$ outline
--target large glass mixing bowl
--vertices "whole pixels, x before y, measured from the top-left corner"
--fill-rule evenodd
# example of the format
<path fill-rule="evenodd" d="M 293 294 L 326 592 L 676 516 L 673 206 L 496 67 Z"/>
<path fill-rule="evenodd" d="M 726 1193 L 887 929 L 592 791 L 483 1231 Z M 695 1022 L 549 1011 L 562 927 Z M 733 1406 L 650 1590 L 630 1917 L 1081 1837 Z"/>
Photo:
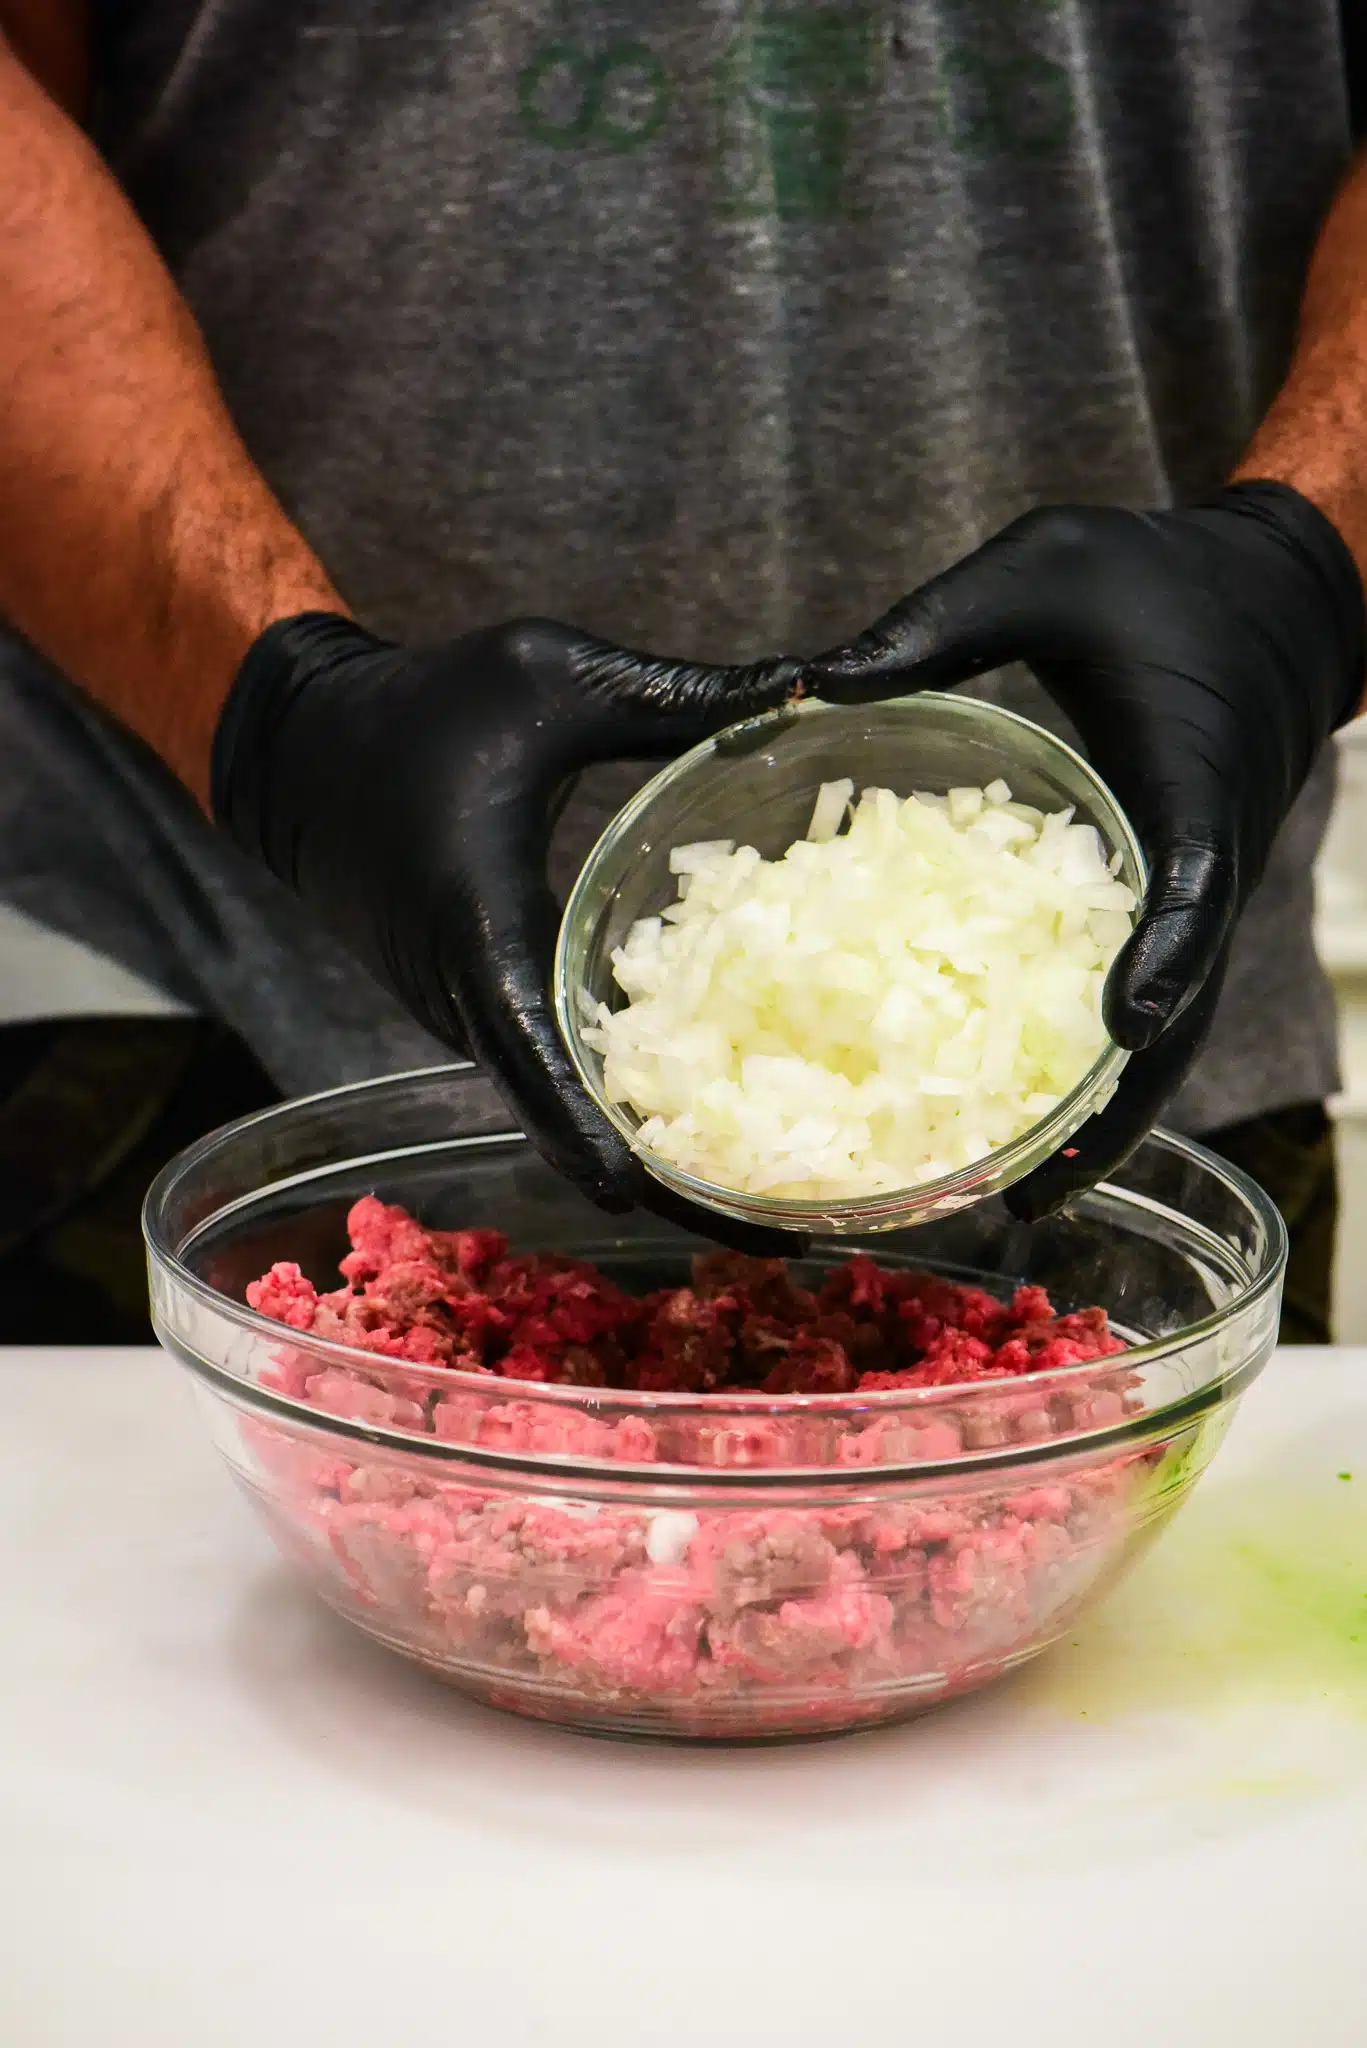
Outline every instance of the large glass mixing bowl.
<path fill-rule="evenodd" d="M 331 1606 L 367 1632 L 485 1702 L 588 1730 L 730 1740 L 828 1732 L 892 1719 L 980 1685 L 1046 1649 L 1167 1519 L 1195 1482 L 1276 1340 L 1286 1237 L 1277 1211 L 1252 1182 L 1192 1143 L 1159 1134 L 1069 1214 L 1026 1229 L 992 1201 L 867 1249 L 884 1265 L 924 1267 L 1004 1296 L 1023 1283 L 1044 1285 L 1060 1310 L 1100 1304 L 1134 1347 L 1124 1355 L 1009 1381 L 841 1396 L 626 1394 L 400 1364 L 273 1323 L 244 1305 L 245 1285 L 278 1260 L 295 1260 L 320 1287 L 335 1285 L 349 1204 L 372 1191 L 436 1227 L 498 1227 L 522 1250 L 572 1252 L 595 1262 L 633 1292 L 685 1281 L 699 1242 L 645 1214 L 607 1219 L 538 1160 L 487 1081 L 467 1066 L 422 1072 L 292 1102 L 217 1132 L 183 1154 L 156 1180 L 145 1209 L 154 1319 L 161 1342 L 189 1371 L 214 1442 L 284 1553 Z M 811 1276 L 862 1248 L 847 1238 L 816 1244 L 802 1271 Z"/>

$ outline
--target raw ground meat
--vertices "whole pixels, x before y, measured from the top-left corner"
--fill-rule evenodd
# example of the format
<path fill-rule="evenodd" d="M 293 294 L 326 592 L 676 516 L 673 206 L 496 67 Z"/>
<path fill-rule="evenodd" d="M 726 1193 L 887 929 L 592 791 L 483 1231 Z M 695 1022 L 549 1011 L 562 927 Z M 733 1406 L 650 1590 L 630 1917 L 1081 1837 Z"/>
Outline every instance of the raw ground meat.
<path fill-rule="evenodd" d="M 551 1254 L 510 1255 L 503 1235 L 493 1231 L 427 1231 L 401 1209 L 367 1196 L 353 1206 L 347 1222 L 353 1249 L 340 1263 L 347 1285 L 320 1295 L 296 1265 L 282 1262 L 246 1289 L 249 1305 L 303 1332 L 411 1363 L 495 1374 L 506 1380 L 661 1393 L 756 1391 L 777 1395 L 868 1392 L 1013 1379 L 1123 1351 L 1100 1308 L 1057 1317 L 1043 1288 L 1020 1287 L 1009 1303 L 926 1273 L 881 1269 L 865 1256 L 852 1258 L 813 1292 L 795 1283 L 784 1264 L 717 1250 L 694 1258 L 691 1284 L 632 1298 L 586 1262 Z M 367 1403 L 334 1410 L 363 1419 L 423 1427 L 409 1414 L 389 1418 Z M 329 1408 L 340 1392 L 333 1375 L 308 1397 Z"/>
<path fill-rule="evenodd" d="M 326 1364 L 302 1350 L 282 1350 L 264 1379 L 282 1393 L 335 1416 L 482 1448 L 593 1459 L 610 1481 L 614 1463 L 725 1468 L 791 1465 L 867 1468 L 867 1499 L 819 1505 L 819 1486 L 792 1506 L 656 1507 L 585 1480 L 583 1498 L 518 1491 L 479 1472 L 350 1443 L 322 1451 L 315 1436 L 255 1419 L 242 1423 L 276 1527 L 288 1516 L 294 1555 L 303 1543 L 337 1603 L 430 1662 L 501 1685 L 500 1703 L 568 1719 L 583 1702 L 691 1732 L 760 1732 L 764 1726 L 846 1725 L 887 1712 L 889 1693 L 914 1685 L 928 1698 L 963 1688 L 1052 1631 L 1125 1542 L 1135 1480 L 1153 1452 L 1083 1456 L 1045 1484 L 965 1477 L 930 1500 L 877 1468 L 1067 1435 L 1122 1419 L 1130 1402 L 1125 1372 L 1108 1365 L 1061 1388 L 1037 1385 L 1039 1374 L 1123 1353 L 1100 1308 L 1057 1316 L 1043 1289 L 1020 1287 L 1008 1303 L 940 1278 L 852 1258 L 810 1291 L 781 1264 L 715 1251 L 694 1259 L 690 1284 L 635 1299 L 581 1260 L 512 1253 L 496 1231 L 433 1231 L 369 1196 L 352 1208 L 343 1286 L 320 1295 L 296 1265 L 279 1264 L 246 1291 L 251 1306 L 293 1328 L 374 1354 L 374 1366 Z M 777 1415 L 719 1414 L 702 1402 L 618 1417 L 518 1395 L 518 1383 L 644 1394 L 854 1395 Z M 859 1395 L 957 1386 L 978 1389 L 966 1401 L 878 1414 Z M 452 1367 L 488 1379 L 488 1388 L 450 1384 Z"/>

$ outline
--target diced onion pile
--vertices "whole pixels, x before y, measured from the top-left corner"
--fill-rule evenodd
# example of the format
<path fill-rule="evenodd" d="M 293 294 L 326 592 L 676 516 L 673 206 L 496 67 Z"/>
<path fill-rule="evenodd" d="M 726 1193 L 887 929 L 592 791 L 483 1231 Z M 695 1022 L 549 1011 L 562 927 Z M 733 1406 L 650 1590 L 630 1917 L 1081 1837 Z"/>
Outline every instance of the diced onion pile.
<path fill-rule="evenodd" d="M 842 1199 L 904 1189 L 970 1165 L 1038 1123 L 1086 1074 L 1108 1042 L 1100 1007 L 1106 971 L 1131 929 L 1135 903 L 1093 827 L 1015 803 L 1005 782 L 900 800 L 888 789 L 865 789 L 844 832 L 854 786 L 848 780 L 822 786 L 807 836 L 774 862 L 728 840 L 677 847 L 669 857 L 680 900 L 633 926 L 612 961 L 625 1006 L 594 1005 L 585 1040 L 603 1055 L 606 1094 L 640 1116 L 639 1147 L 718 1187 L 788 1198 Z"/>

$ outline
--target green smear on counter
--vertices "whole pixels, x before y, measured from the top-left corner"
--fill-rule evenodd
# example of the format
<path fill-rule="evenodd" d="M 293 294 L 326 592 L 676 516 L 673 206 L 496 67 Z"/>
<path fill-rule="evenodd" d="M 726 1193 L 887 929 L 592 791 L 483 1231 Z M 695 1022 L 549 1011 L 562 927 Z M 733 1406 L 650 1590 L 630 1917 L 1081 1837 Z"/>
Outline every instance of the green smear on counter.
<path fill-rule="evenodd" d="M 1094 1723 L 1165 1712 L 1211 1716 L 1254 1702 L 1320 1703 L 1367 1725 L 1367 1507 L 1337 1489 L 1328 1476 L 1319 1488 L 1263 1478 L 1195 1493 L 1154 1548 L 1095 1614 L 1083 1618 L 1059 1647 L 1020 1675 L 1016 1696 L 1022 1704 Z"/>

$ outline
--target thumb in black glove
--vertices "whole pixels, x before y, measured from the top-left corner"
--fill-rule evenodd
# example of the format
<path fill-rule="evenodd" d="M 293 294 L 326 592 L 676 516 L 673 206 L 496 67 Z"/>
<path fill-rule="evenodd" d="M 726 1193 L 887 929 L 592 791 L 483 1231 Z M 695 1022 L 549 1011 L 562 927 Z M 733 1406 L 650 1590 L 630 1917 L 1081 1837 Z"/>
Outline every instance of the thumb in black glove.
<path fill-rule="evenodd" d="M 339 615 L 313 612 L 273 624 L 248 652 L 221 716 L 214 747 L 212 797 L 215 816 L 243 847 L 294 889 L 432 1034 L 471 1053 L 490 1072 L 540 1152 L 602 1208 L 623 1212 L 639 1202 L 747 1251 L 801 1250 L 800 1241 L 695 1211 L 647 1178 L 631 1151 L 585 1095 L 558 1035 L 548 987 L 559 916 L 546 879 L 547 842 L 557 799 L 567 779 L 595 761 L 669 758 L 729 724 L 784 702 L 798 674 L 795 662 L 716 669 L 640 656 L 550 621 L 526 620 L 473 633 L 448 645 L 413 651 L 377 638 Z"/>
<path fill-rule="evenodd" d="M 1090 758 L 1130 816 L 1150 864 L 1151 878 L 1140 921 L 1112 967 L 1105 994 L 1105 1021 L 1114 1040 L 1133 1053 L 1112 1103 L 1006 1198 L 1017 1214 L 1033 1221 L 1115 1168 L 1160 1116 L 1184 1080 L 1211 1023 L 1237 916 L 1262 875 L 1276 833 L 1330 732 L 1357 709 L 1363 683 L 1365 624 L 1362 579 L 1339 533 L 1311 503 L 1287 485 L 1246 481 L 1192 510 L 1146 513 L 1101 507 L 1045 507 L 1019 519 L 973 554 L 905 599 L 856 640 L 804 664 L 804 674 L 821 696 L 848 702 L 956 683 L 1016 660 L 1025 661 L 1079 733 Z"/>

